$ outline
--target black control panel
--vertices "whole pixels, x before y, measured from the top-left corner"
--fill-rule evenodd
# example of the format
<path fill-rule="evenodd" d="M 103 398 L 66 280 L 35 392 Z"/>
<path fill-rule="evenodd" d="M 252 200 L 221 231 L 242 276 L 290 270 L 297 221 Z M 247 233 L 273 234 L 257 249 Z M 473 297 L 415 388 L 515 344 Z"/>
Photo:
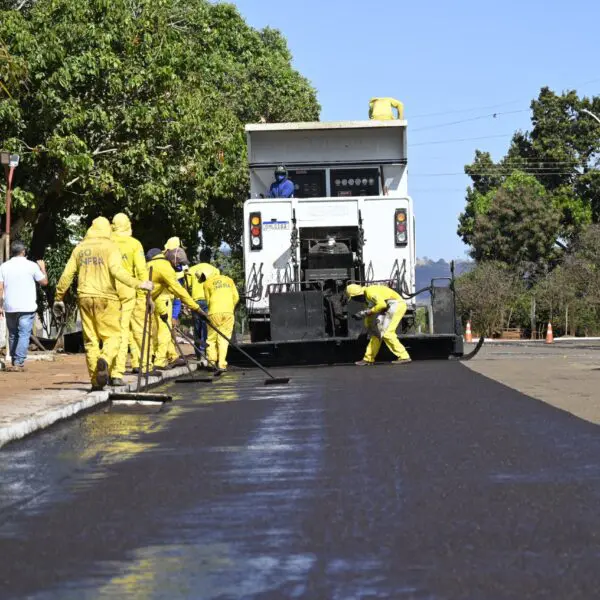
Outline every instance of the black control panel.
<path fill-rule="evenodd" d="M 318 170 L 290 170 L 287 177 L 294 183 L 295 189 L 294 196 L 297 198 L 317 198 L 326 196 L 326 177 L 325 170 Z"/>
<path fill-rule="evenodd" d="M 332 169 L 330 173 L 331 196 L 338 196 L 342 197 L 347 196 L 376 196 L 380 195 L 379 177 L 379 171 L 375 168 L 361 169 Z"/>

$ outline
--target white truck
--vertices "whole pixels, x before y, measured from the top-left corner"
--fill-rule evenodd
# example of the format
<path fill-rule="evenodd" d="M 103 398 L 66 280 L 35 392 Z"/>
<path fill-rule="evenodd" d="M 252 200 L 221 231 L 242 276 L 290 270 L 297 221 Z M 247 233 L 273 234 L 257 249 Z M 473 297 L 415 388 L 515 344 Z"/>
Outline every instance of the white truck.
<path fill-rule="evenodd" d="M 400 332 L 404 338 L 414 330 L 416 253 L 413 202 L 408 193 L 407 121 L 369 121 L 256 124 L 246 125 L 251 197 L 244 204 L 244 255 L 246 286 L 245 294 L 251 342 L 244 347 L 273 362 L 344 362 L 361 356 L 363 343 L 357 343 L 365 334 L 362 323 L 348 318 L 358 307 L 346 302 L 343 292 L 348 282 L 382 283 L 400 291 L 409 306 Z M 437 304 L 449 305 L 438 314 L 437 322 L 446 329 L 433 335 L 412 336 L 410 346 L 421 345 L 425 338 L 442 342 L 445 354 L 462 354 L 462 337 L 456 333 L 453 294 L 439 291 Z M 275 168 L 284 164 L 296 191 L 292 198 L 268 198 Z"/>

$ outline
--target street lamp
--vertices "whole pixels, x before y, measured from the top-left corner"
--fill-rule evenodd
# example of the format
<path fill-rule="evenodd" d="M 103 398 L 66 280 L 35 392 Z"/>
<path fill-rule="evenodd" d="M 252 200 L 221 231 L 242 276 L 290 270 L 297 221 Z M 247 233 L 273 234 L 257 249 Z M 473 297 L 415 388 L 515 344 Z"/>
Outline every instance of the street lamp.
<path fill-rule="evenodd" d="M 11 205 L 12 183 L 15 168 L 18 166 L 20 158 L 19 154 L 12 154 L 6 151 L 0 151 L 0 164 L 4 165 L 7 180 L 6 203 L 5 245 L 5 260 L 10 259 L 10 236 L 11 214 Z"/>
<path fill-rule="evenodd" d="M 585 109 L 581 109 L 581 112 L 588 114 L 590 116 L 600 123 L 600 118 L 592 112 L 587 109 L 583 108 Z"/>

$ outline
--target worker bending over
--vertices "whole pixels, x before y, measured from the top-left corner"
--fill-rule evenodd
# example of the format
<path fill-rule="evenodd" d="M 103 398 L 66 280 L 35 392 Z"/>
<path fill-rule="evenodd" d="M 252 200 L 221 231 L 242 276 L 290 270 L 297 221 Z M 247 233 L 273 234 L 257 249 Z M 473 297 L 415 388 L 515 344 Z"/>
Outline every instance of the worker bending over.
<path fill-rule="evenodd" d="M 365 287 L 355 284 L 347 285 L 346 293 L 348 297 L 367 304 L 367 308 L 356 313 L 352 318 L 365 319 L 365 325 L 370 335 L 370 339 L 363 360 L 354 363 L 359 366 L 373 365 L 375 361 L 383 340 L 392 353 L 397 357 L 395 364 L 404 364 L 412 362 L 405 348 L 398 339 L 396 331 L 407 309 L 407 305 L 398 293 L 387 286 L 375 285 Z"/>
<path fill-rule="evenodd" d="M 200 281 L 204 283 L 204 290 L 206 301 L 208 305 L 208 316 L 209 320 L 207 345 L 208 359 L 212 364 L 217 366 L 219 371 L 225 371 L 227 367 L 227 354 L 229 342 L 216 332 L 217 328 L 227 339 L 232 337 L 235 322 L 234 313 L 235 307 L 239 301 L 239 295 L 233 280 L 227 276 L 221 275 L 217 269 L 215 274 L 207 278 L 205 274 L 201 274 Z"/>
<path fill-rule="evenodd" d="M 393 120 L 395 117 L 399 120 L 404 120 L 404 107 L 401 101 L 389 97 L 383 98 L 371 98 L 369 106 L 369 118 L 373 120 Z M 394 107 L 397 111 L 397 117 L 394 116 Z"/>
<path fill-rule="evenodd" d="M 125 372 L 128 350 L 131 344 L 132 362 L 132 368 L 137 370 L 139 366 L 139 356 L 140 350 L 137 346 L 135 338 L 131 333 L 131 325 L 132 317 L 137 305 L 137 318 L 144 318 L 146 302 L 146 294 L 141 290 L 137 291 L 131 287 L 116 281 L 116 287 L 121 303 L 120 325 L 121 329 L 121 341 L 120 346 L 111 375 L 111 385 L 122 385 Z M 138 279 L 147 280 L 148 274 L 142 244 L 132 236 L 131 221 L 125 213 L 118 213 L 112 219 L 112 239 L 118 246 L 121 253 L 124 268 L 132 276 Z"/>
<path fill-rule="evenodd" d="M 201 262 L 189 268 L 185 275 L 184 284 L 187 290 L 198 305 L 204 312 L 208 312 L 208 306 L 206 299 L 204 288 L 204 283 L 199 280 L 204 277 L 203 281 L 206 279 L 219 274 L 219 270 L 207 262 Z M 193 316 L 195 352 L 196 356 L 202 366 L 207 366 L 206 359 L 207 337 L 208 333 L 206 320 L 201 317 L 200 313 L 195 312 Z M 207 258 L 207 253 L 201 253 L 201 260 Z"/>
<path fill-rule="evenodd" d="M 154 327 L 157 332 L 157 341 L 154 359 L 154 369 L 161 371 L 170 368 L 168 357 L 168 352 L 172 339 L 170 328 L 172 316 L 170 303 L 159 303 L 158 299 L 170 294 L 181 299 L 184 304 L 193 311 L 205 314 L 177 279 L 175 268 L 182 260 L 187 260 L 185 253 L 180 247 L 163 253 L 156 248 L 149 251 L 146 256 L 148 268 L 152 268 L 151 279 L 154 285 L 152 299 L 155 303 L 155 316 Z M 153 370 L 152 365 L 146 365 L 143 358 L 143 369 Z"/>
<path fill-rule="evenodd" d="M 91 380 L 93 391 L 103 389 L 108 383 L 112 366 L 120 348 L 121 338 L 120 316 L 121 304 L 116 288 L 115 281 L 139 290 L 152 290 L 153 286 L 150 281 L 142 281 L 132 276 L 123 266 L 122 257 L 118 247 L 111 239 L 111 225 L 105 217 L 99 217 L 93 221 L 84 239 L 73 251 L 57 285 L 53 310 L 57 318 L 64 318 L 65 308 L 63 299 L 75 276 L 78 276 L 78 304 L 81 318 L 87 366 Z"/>

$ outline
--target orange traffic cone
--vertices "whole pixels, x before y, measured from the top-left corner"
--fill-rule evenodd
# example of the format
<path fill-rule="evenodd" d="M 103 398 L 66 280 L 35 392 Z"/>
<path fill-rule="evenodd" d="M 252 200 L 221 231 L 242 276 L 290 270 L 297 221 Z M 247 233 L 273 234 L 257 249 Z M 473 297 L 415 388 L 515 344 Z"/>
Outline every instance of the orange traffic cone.
<path fill-rule="evenodd" d="M 545 342 L 547 344 L 552 344 L 554 340 L 553 339 L 553 334 L 552 325 L 550 321 L 548 324 L 546 337 Z"/>
<path fill-rule="evenodd" d="M 472 343 L 472 335 L 471 324 L 470 320 L 468 320 L 466 325 L 465 336 L 465 341 L 468 343 Z"/>

